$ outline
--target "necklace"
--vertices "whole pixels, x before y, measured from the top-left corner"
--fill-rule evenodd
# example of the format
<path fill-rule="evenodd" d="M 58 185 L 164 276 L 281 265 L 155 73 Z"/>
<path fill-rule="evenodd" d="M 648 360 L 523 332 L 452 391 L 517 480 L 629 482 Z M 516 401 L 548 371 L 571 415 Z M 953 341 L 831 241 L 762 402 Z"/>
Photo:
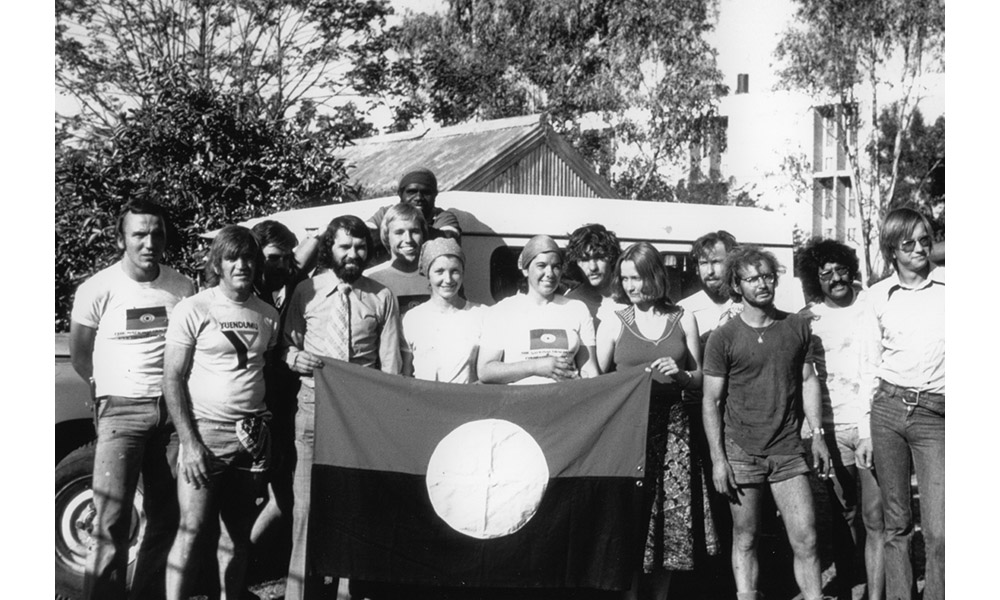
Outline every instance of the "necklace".
<path fill-rule="evenodd" d="M 759 329 L 751 326 L 741 319 L 740 320 L 743 324 L 756 334 L 758 338 L 758 344 L 763 344 L 764 333 L 777 323 L 777 321 L 772 321 L 772 323 L 763 328 L 758 331 Z"/>

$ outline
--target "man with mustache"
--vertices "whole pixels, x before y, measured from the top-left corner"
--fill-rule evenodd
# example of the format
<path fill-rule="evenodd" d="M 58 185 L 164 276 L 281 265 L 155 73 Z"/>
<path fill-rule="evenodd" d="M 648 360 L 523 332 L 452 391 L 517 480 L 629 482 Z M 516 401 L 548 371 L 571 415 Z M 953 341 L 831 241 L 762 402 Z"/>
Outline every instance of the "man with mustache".
<path fill-rule="evenodd" d="M 134 598 L 164 598 L 164 580 L 167 555 L 176 532 L 178 517 L 176 483 L 171 471 L 178 447 L 170 441 L 175 426 L 168 416 L 162 385 L 166 330 L 176 304 L 195 292 L 193 281 L 161 262 L 167 243 L 168 222 L 164 209 L 152 201 L 138 198 L 126 204 L 117 219 L 117 245 L 124 252 L 120 260 L 80 284 L 74 299 L 69 343 L 73 368 L 92 387 L 97 435 L 93 479 L 94 522 L 92 534 L 94 545 L 88 556 L 85 574 L 85 598 L 125 599 L 129 533 L 137 524 L 131 521 L 134 494 L 141 474 L 144 486 L 143 505 L 146 517 L 146 532 L 138 552 L 130 596 Z"/>
<path fill-rule="evenodd" d="M 398 303 L 392 292 L 384 286 L 362 275 L 372 243 L 368 227 L 357 217 L 348 215 L 334 218 L 319 238 L 318 271 L 315 276 L 300 283 L 292 294 L 283 328 L 283 357 L 290 368 L 300 374 L 302 384 L 298 396 L 298 412 L 296 416 L 296 445 L 297 459 L 294 479 L 293 546 L 286 586 L 286 598 L 290 600 L 336 595 L 337 586 L 324 586 L 321 578 L 306 572 L 306 551 L 313 451 L 315 406 L 313 371 L 323 366 L 322 357 L 348 361 L 365 367 L 378 368 L 387 373 L 399 374 L 401 369 Z"/>
<path fill-rule="evenodd" d="M 870 599 L 883 598 L 885 572 L 883 554 L 883 515 L 879 488 L 868 452 L 862 457 L 862 441 L 870 438 L 867 414 L 867 399 L 861 392 L 862 325 L 866 293 L 857 281 L 859 264 L 857 253 L 851 248 L 835 240 L 817 238 L 806 244 L 798 253 L 797 266 L 804 293 L 809 303 L 799 314 L 810 318 L 816 353 L 816 364 L 821 386 L 823 427 L 829 447 L 837 450 L 832 456 L 833 472 L 827 483 L 830 508 L 835 520 L 832 540 L 840 595 L 849 596 L 856 577 L 854 566 L 858 556 L 863 555 Z"/>
<path fill-rule="evenodd" d="M 722 275 L 722 266 L 728 254 L 738 245 L 733 235 L 723 230 L 710 232 L 697 239 L 692 245 L 691 256 L 697 265 L 701 290 L 678 303 L 685 311 L 694 315 L 697 323 L 701 338 L 701 348 L 705 348 L 709 334 L 742 310 L 742 304 L 731 297 L 728 286 L 724 281 Z"/>
<path fill-rule="evenodd" d="M 773 254 L 753 246 L 741 246 L 727 256 L 722 273 L 734 297 L 742 298 L 744 310 L 716 330 L 708 340 L 704 363 L 703 418 L 712 464 L 712 479 L 716 491 L 728 497 L 733 526 L 732 565 L 738 600 L 759 600 L 757 551 L 765 491 L 771 493 L 785 525 L 793 555 L 794 575 L 805 600 L 822 599 L 812 492 L 807 475 L 810 470 L 800 438 L 803 412 L 812 434 L 811 451 L 813 464 L 822 479 L 830 473 L 829 453 L 823 437 L 820 386 L 814 368 L 814 351 L 808 318 L 780 311 L 773 305 L 779 266 Z M 726 390 L 724 418 L 720 414 L 720 403 Z"/>

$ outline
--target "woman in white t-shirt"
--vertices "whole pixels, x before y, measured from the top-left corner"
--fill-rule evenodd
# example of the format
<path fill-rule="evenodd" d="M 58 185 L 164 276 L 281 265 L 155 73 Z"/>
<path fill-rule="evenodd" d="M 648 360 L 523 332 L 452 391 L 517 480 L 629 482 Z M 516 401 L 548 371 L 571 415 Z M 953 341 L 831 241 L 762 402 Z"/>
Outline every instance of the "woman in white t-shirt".
<path fill-rule="evenodd" d="M 595 356 L 595 331 L 589 311 L 583 302 L 566 298 L 557 292 L 563 270 L 562 251 L 550 236 L 540 235 L 530 239 L 520 254 L 519 265 L 528 283 L 527 292 L 502 300 L 488 311 L 480 346 L 478 365 L 479 379 L 485 383 L 533 384 L 596 376 L 599 372 Z"/>
<path fill-rule="evenodd" d="M 419 256 L 419 273 L 428 278 L 430 285 L 430 299 L 407 312 L 402 319 L 403 339 L 402 346 L 403 374 L 424 380 L 457 383 L 473 383 L 477 381 L 477 360 L 485 307 L 461 297 L 459 293 L 464 277 L 465 255 L 458 243 L 452 238 L 438 238 L 424 243 Z"/>

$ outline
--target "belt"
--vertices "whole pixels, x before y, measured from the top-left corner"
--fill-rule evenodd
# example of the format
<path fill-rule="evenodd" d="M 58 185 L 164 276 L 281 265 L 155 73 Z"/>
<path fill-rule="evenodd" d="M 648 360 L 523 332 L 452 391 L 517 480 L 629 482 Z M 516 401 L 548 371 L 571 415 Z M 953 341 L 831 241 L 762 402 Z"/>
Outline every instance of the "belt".
<path fill-rule="evenodd" d="M 945 394 L 918 390 L 904 387 L 893 384 L 884 380 L 880 380 L 879 389 L 894 396 L 899 397 L 903 404 L 910 406 L 920 406 L 936 412 L 944 412 L 945 400 Z"/>

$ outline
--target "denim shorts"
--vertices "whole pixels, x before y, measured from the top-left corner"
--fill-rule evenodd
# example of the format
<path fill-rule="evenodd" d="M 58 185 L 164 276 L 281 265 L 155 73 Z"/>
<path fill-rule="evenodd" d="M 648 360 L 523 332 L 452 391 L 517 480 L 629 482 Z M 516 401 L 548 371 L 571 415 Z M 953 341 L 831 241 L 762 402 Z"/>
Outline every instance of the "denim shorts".
<path fill-rule="evenodd" d="M 267 471 L 270 465 L 270 435 L 266 420 L 261 419 L 262 424 L 254 436 L 253 442 L 249 447 L 237 432 L 238 423 L 213 421 L 198 419 L 196 424 L 203 443 L 210 453 L 209 460 L 209 477 L 213 478 L 228 470 L 235 470 L 259 473 Z"/>
<path fill-rule="evenodd" d="M 738 485 L 754 485 L 766 483 L 775 483 L 787 480 L 799 475 L 807 474 L 810 470 L 804 454 L 751 455 L 747 453 L 726 435 L 725 440 L 725 447 L 728 461 L 734 473 Z"/>
<path fill-rule="evenodd" d="M 840 465 L 848 468 L 856 466 L 857 449 L 860 442 L 859 431 L 856 426 L 836 426 L 827 424 L 824 439 L 831 452 L 831 459 L 836 467 Z M 807 435 L 802 438 L 802 444 L 806 457 L 810 457 L 812 442 L 812 437 Z M 832 453 L 835 445 L 840 462 L 836 462 L 836 456 Z"/>

